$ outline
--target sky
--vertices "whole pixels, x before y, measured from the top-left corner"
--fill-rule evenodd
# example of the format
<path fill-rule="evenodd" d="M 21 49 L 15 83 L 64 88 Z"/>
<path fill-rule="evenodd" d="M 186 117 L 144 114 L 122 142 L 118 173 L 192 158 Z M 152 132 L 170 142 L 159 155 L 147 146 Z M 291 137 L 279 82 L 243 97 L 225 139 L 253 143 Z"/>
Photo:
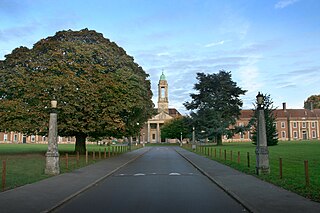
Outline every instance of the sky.
<path fill-rule="evenodd" d="M 178 109 L 183 115 L 189 113 L 182 104 L 187 101 L 191 101 L 189 93 L 195 93 L 193 87 L 196 82 L 196 73 L 205 73 L 210 74 L 217 73 L 221 70 L 230 71 L 232 75 L 232 80 L 236 82 L 238 86 L 247 91 L 245 95 L 240 97 L 243 101 L 243 109 L 251 109 L 258 91 L 270 95 L 274 102 L 275 107 L 281 108 L 283 102 L 287 102 L 287 108 L 303 108 L 303 103 L 310 95 L 320 95 L 320 0 L 151 0 L 93 0 L 87 1 L 69 0 L 0 0 L 0 60 L 4 60 L 6 55 L 16 48 L 22 46 L 30 48 L 39 40 L 54 35 L 57 31 L 66 30 L 80 30 L 86 28 L 97 31 L 124 49 L 150 76 L 154 96 L 153 101 L 157 107 L 157 85 L 162 71 L 166 75 L 169 86 L 169 107 Z"/>

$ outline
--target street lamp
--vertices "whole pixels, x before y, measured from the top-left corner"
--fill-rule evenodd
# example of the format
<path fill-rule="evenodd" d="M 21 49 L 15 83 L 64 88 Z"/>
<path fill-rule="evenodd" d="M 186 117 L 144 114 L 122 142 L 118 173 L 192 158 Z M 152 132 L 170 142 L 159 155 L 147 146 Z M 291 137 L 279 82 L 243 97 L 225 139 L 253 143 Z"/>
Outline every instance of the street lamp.
<path fill-rule="evenodd" d="M 193 130 L 192 133 L 192 149 L 195 150 L 196 149 L 195 140 L 195 127 L 193 127 L 192 130 Z"/>
<path fill-rule="evenodd" d="M 256 97 L 258 106 L 257 107 L 258 120 L 257 131 L 257 137 L 256 156 L 256 173 L 257 175 L 270 173 L 269 160 L 269 154 L 267 145 L 266 128 L 264 113 L 264 95 L 259 92 L 257 96 Z"/>
<path fill-rule="evenodd" d="M 58 140 L 57 121 L 57 110 L 56 112 L 57 105 L 57 101 L 52 99 L 51 104 L 51 110 L 49 124 L 48 146 L 48 149 L 45 156 L 46 156 L 46 163 L 45 174 L 52 175 L 56 175 L 60 173 L 59 160 L 59 156 L 57 138 Z"/>
<path fill-rule="evenodd" d="M 139 127 L 138 133 L 137 137 L 138 135 L 138 144 L 140 144 L 140 129 Z M 137 124 L 138 127 L 140 125 L 138 121 Z"/>
<path fill-rule="evenodd" d="M 182 146 L 182 131 L 180 134 L 180 143 L 181 141 L 180 146 Z"/>

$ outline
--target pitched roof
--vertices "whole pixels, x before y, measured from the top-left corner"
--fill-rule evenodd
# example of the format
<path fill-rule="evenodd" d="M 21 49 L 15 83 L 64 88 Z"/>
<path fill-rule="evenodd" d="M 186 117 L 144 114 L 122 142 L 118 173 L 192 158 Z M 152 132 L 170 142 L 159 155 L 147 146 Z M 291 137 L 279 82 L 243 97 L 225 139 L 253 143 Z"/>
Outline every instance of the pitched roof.
<path fill-rule="evenodd" d="M 320 118 L 320 109 L 309 110 L 307 109 L 285 109 L 287 110 L 280 109 L 276 109 L 274 112 L 275 117 L 278 118 L 287 118 L 288 116 L 292 118 L 315 118 Z M 241 110 L 241 115 L 238 117 L 241 119 L 247 119 L 252 117 L 254 113 L 254 111 L 252 110 Z"/>

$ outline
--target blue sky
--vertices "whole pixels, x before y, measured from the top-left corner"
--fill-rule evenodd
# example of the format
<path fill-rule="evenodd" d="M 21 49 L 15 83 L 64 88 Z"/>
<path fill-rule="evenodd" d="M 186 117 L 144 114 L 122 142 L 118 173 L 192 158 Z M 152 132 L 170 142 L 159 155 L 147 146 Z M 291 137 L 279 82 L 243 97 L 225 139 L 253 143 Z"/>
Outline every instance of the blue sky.
<path fill-rule="evenodd" d="M 150 76 L 154 97 L 155 105 L 157 100 L 157 84 L 163 69 L 169 84 L 169 105 L 176 108 L 184 114 L 188 113 L 183 106 L 184 101 L 190 101 L 189 94 L 194 92 L 193 87 L 197 72 L 216 73 L 223 69 L 232 73 L 232 78 L 239 86 L 249 91 L 242 97 L 244 104 L 243 109 L 250 109 L 258 91 L 270 94 L 277 106 L 281 107 L 283 102 L 287 102 L 287 108 L 302 108 L 304 101 L 311 95 L 320 94 L 320 0 L 314 0 L 160 0 L 93 0 L 89 1 L 69 0 L 0 0 L 0 60 L 4 60 L 4 55 L 10 53 L 15 47 L 24 46 L 32 48 L 33 44 L 43 38 L 54 35 L 58 31 L 71 29 L 76 30 L 87 28 L 99 32 L 125 49 Z"/>

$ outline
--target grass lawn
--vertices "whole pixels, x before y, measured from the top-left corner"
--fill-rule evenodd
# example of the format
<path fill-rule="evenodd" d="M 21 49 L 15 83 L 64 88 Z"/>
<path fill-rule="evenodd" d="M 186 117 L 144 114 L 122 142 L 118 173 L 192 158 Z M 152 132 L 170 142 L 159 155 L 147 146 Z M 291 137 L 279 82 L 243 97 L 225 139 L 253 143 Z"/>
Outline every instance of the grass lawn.
<path fill-rule="evenodd" d="M 3 164 L 3 160 L 6 160 L 6 184 L 5 190 L 11 189 L 20 186 L 38 181 L 49 177 L 49 175 L 44 174 L 45 166 L 45 154 L 47 150 L 48 146 L 47 144 L 0 144 L 0 172 L 2 173 Z M 107 148 L 107 158 L 108 156 L 108 146 L 87 145 L 87 149 L 89 153 L 87 165 L 85 155 L 81 155 L 78 162 L 74 153 L 74 144 L 60 144 L 58 145 L 60 156 L 60 172 L 63 173 L 71 171 L 78 168 L 83 167 L 96 162 L 100 160 L 98 152 L 101 151 L 101 159 L 105 158 L 104 157 L 104 149 Z M 68 152 L 68 169 L 66 162 L 66 157 L 65 157 Z M 95 151 L 95 159 L 93 159 L 93 151 Z M 137 148 L 136 146 L 132 146 L 133 149 Z M 1 185 L 0 192 L 2 189 L 2 183 Z M 111 149 L 111 157 L 112 155 L 112 151 Z M 119 148 L 117 151 L 120 152 Z"/>
<path fill-rule="evenodd" d="M 296 142 L 281 142 L 276 146 L 269 147 L 269 153 L 270 167 L 271 171 L 269 175 L 262 175 L 258 177 L 262 179 L 311 199 L 320 203 L 320 141 L 298 141 Z M 251 175 L 255 175 L 255 157 L 256 159 L 255 150 L 255 145 L 248 143 L 224 143 L 223 146 L 209 146 L 203 150 L 197 149 L 198 153 L 202 154 L 206 153 L 208 157 Z M 304 164 L 304 160 L 308 160 L 309 173 L 310 177 L 310 185 L 306 187 Z M 282 158 L 283 172 L 282 170 L 283 176 L 280 180 L 279 163 L 279 159 Z M 250 156 L 250 167 L 248 167 L 247 155 L 248 151 Z M 240 163 L 238 163 L 238 152 L 240 152 Z M 232 161 L 231 158 L 231 151 L 232 153 Z M 226 154 L 226 161 L 225 158 L 225 152 Z M 211 149 L 212 151 L 212 157 L 211 154 Z"/>

